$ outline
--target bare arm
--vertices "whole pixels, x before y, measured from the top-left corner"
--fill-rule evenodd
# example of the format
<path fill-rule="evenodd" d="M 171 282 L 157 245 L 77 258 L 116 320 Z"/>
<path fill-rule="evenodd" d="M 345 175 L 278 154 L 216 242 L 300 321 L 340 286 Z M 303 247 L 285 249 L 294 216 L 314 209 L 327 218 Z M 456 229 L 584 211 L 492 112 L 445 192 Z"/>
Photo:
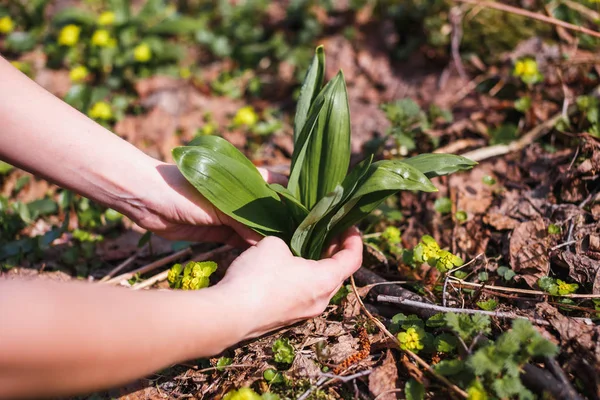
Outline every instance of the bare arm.
<path fill-rule="evenodd" d="M 80 283 L 67 283 L 0 281 L 0 398 L 58 396 L 99 389 L 122 384 L 179 361 L 216 354 L 248 335 L 246 329 L 250 327 L 242 318 L 244 310 L 242 302 L 219 288 L 210 288 L 197 293 L 177 291 L 160 292 L 154 291 L 135 292 L 126 289 Z"/>
<path fill-rule="evenodd" d="M 81 113 L 53 96 L 0 57 L 0 158 L 32 173 L 49 179 L 62 186 L 106 205 L 110 205 L 129 215 L 136 216 L 145 211 L 144 199 L 149 197 L 150 183 L 156 181 L 156 167 L 161 163 L 149 157 L 129 143 L 115 135 Z"/>

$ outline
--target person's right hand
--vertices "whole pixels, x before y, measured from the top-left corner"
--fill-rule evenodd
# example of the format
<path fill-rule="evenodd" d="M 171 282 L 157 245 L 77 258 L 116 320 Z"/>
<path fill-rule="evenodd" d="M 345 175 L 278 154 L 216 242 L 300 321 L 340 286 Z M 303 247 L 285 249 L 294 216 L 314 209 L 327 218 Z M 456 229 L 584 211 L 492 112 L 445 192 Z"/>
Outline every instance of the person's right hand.
<path fill-rule="evenodd" d="M 275 237 L 267 237 L 243 253 L 231 264 L 225 276 L 215 288 L 220 288 L 236 298 L 244 310 L 244 320 L 238 322 L 250 328 L 243 339 L 255 337 L 280 327 L 321 314 L 327 306 L 331 298 L 340 288 L 344 280 L 356 271 L 362 265 L 362 240 L 357 230 L 353 227 L 340 237 L 338 246 L 339 250 L 329 258 L 318 261 L 307 260 L 293 255 L 284 241 Z"/>

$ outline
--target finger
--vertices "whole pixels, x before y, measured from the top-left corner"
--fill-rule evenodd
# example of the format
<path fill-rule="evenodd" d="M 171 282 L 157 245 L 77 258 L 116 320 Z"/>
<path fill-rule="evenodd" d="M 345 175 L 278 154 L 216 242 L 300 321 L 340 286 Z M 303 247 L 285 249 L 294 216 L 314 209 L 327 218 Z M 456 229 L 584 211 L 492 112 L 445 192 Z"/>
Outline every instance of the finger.
<path fill-rule="evenodd" d="M 323 266 L 332 273 L 335 278 L 340 282 L 352 274 L 359 269 L 362 263 L 362 255 L 363 245 L 362 240 L 358 231 L 356 228 L 351 228 L 344 233 L 340 239 L 342 249 L 330 258 L 319 261 L 318 263 Z"/>
<path fill-rule="evenodd" d="M 339 238 L 335 238 L 329 245 L 323 253 L 323 258 L 330 258 L 340 250 L 340 242 Z"/>
<path fill-rule="evenodd" d="M 266 169 L 262 168 L 257 168 L 264 180 L 268 183 L 277 183 L 285 186 L 288 182 L 288 178 L 285 176 L 281 174 L 275 173 Z"/>

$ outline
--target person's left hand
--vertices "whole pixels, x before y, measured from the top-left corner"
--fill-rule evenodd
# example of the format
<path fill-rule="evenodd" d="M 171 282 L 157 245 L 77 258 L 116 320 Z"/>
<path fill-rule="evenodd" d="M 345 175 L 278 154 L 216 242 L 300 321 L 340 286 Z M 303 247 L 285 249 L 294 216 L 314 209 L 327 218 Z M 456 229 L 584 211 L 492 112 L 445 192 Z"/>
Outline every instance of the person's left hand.
<path fill-rule="evenodd" d="M 214 242 L 230 244 L 236 247 L 246 247 L 259 241 L 262 236 L 218 210 L 193 187 L 181 174 L 176 165 L 164 163 L 160 163 L 156 167 L 155 181 L 150 184 L 151 190 L 147 198 L 143 199 L 139 211 L 130 216 L 134 222 L 143 228 L 151 231 L 162 237 L 172 240 L 182 240 L 196 242 Z M 259 168 L 260 173 L 268 183 L 286 183 L 286 177 Z"/>

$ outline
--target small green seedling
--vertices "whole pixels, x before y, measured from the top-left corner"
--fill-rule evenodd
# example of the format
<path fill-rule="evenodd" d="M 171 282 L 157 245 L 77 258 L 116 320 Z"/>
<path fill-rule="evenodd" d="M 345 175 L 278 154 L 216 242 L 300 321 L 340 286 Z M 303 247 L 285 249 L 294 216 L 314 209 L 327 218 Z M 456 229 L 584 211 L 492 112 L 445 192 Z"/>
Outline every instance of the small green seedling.
<path fill-rule="evenodd" d="M 195 138 L 189 145 L 173 149 L 173 158 L 184 177 L 220 211 L 265 236 L 277 236 L 286 241 L 295 255 L 310 259 L 319 259 L 325 246 L 335 237 L 367 216 L 387 198 L 401 190 L 432 192 L 437 190 L 429 179 L 434 177 L 472 168 L 476 163 L 464 157 L 445 154 L 424 154 L 402 160 L 386 160 L 373 162 L 372 157 L 364 160 L 348 173 L 350 158 L 350 116 L 345 81 L 341 71 L 324 86 L 325 57 L 323 47 L 318 47 L 301 89 L 294 122 L 294 148 L 290 175 L 287 187 L 276 184 L 267 184 L 251 161 L 229 142 L 217 136 L 203 136 Z"/>
<path fill-rule="evenodd" d="M 541 289 L 550 294 L 555 296 L 560 295 L 566 295 L 571 294 L 576 292 L 578 288 L 578 284 L 574 283 L 570 284 L 559 279 L 555 279 L 550 277 L 543 277 L 538 280 L 538 285 Z"/>
<path fill-rule="evenodd" d="M 272 347 L 272 349 L 274 356 L 274 360 L 277 364 L 286 365 L 290 365 L 293 363 L 295 356 L 295 350 L 287 338 L 280 338 L 275 341 Z"/>
<path fill-rule="evenodd" d="M 210 282 L 209 279 L 210 275 L 215 272 L 217 268 L 217 263 L 210 261 L 197 262 L 192 261 L 183 266 L 180 264 L 175 264 L 170 270 L 167 277 L 170 287 L 174 289 L 191 290 L 196 290 L 208 287 Z"/>

